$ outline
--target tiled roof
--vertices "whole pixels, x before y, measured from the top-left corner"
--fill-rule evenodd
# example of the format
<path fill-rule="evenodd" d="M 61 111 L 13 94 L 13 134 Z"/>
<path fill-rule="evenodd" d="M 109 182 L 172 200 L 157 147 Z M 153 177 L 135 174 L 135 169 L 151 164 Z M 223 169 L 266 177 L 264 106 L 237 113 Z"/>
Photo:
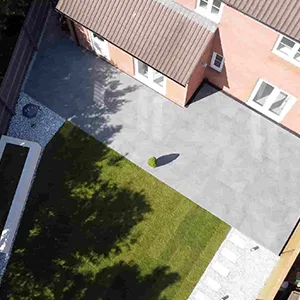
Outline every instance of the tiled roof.
<path fill-rule="evenodd" d="M 223 0 L 224 3 L 250 16 L 284 34 L 296 40 L 300 41 L 300 0 Z"/>
<path fill-rule="evenodd" d="M 90 29 L 101 36 L 105 39 L 139 59 L 150 66 L 182 85 L 186 85 L 193 71 L 200 59 L 206 47 L 213 37 L 213 35 L 217 28 L 217 25 L 205 18 L 187 9 L 173 1 L 169 0 L 116 0 L 112 1 L 102 0 L 60 0 L 57 6 L 57 10 L 84 26 Z"/>

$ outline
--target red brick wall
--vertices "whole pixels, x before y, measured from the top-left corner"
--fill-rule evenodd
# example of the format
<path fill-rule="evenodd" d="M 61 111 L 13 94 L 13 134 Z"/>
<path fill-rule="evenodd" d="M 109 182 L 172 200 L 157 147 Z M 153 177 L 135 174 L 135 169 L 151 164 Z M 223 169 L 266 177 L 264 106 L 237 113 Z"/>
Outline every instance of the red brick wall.
<path fill-rule="evenodd" d="M 134 76 L 134 66 L 133 57 L 121 49 L 117 47 L 110 43 L 108 43 L 109 47 L 109 51 L 111 60 L 112 63 L 121 70 L 127 73 L 132 76 Z"/>
<path fill-rule="evenodd" d="M 246 102 L 251 94 L 259 77 L 262 78 L 289 93 L 300 101 L 300 90 L 299 86 L 300 78 L 300 68 L 297 67 L 272 53 L 273 48 L 279 35 L 277 32 L 271 29 L 235 10 L 225 5 L 219 28 L 219 32 L 216 36 L 213 47 L 214 51 L 224 55 L 225 59 L 224 69 L 221 74 L 211 68 L 207 68 L 205 75 L 209 81 L 223 89 L 230 94 L 241 100 Z M 297 102 L 286 116 L 282 122 L 291 129 L 299 133 L 300 131 L 300 107 Z"/>
<path fill-rule="evenodd" d="M 285 126 L 289 128 L 298 133 L 300 133 L 300 100 L 298 97 L 297 101 L 289 112 L 285 117 L 281 123 Z"/>
<path fill-rule="evenodd" d="M 185 106 L 186 100 L 185 102 L 186 96 L 186 87 L 184 87 L 178 84 L 172 80 L 168 78 L 166 78 L 167 82 L 166 83 L 166 97 L 168 98 L 179 105 L 183 107 Z"/>
<path fill-rule="evenodd" d="M 193 95 L 200 85 L 205 77 L 205 73 L 207 68 L 209 68 L 212 53 L 213 39 L 208 45 L 206 50 L 199 62 L 192 75 L 188 83 L 187 89 L 186 102 L 187 103 Z M 206 63 L 207 65 L 206 67 L 202 65 L 202 63 Z"/>
<path fill-rule="evenodd" d="M 76 23 L 73 23 L 74 25 L 75 30 L 77 35 L 79 44 L 83 47 L 91 51 L 93 51 L 92 46 L 91 48 L 91 43 L 90 38 L 88 32 L 88 30 L 84 27 Z"/>

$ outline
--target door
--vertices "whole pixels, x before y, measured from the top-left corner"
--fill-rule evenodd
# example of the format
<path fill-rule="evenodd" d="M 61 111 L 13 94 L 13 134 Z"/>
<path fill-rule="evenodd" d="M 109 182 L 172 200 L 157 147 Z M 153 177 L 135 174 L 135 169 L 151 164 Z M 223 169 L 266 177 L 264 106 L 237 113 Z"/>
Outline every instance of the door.
<path fill-rule="evenodd" d="M 107 41 L 100 36 L 91 31 L 89 31 L 91 42 L 92 47 L 96 54 L 105 58 L 108 60 L 110 60 L 109 50 Z"/>
<path fill-rule="evenodd" d="M 150 67 L 137 59 L 134 59 L 135 67 L 135 77 L 142 82 L 165 96 L 166 84 L 165 76 Z"/>

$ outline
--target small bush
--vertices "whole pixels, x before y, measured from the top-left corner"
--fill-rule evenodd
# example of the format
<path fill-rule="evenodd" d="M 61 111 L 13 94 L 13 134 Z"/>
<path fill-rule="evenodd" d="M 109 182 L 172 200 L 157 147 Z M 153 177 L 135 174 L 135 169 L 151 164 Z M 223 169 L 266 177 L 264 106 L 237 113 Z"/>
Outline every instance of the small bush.
<path fill-rule="evenodd" d="M 157 167 L 157 161 L 155 157 L 150 157 L 148 160 L 148 165 L 153 168 Z"/>

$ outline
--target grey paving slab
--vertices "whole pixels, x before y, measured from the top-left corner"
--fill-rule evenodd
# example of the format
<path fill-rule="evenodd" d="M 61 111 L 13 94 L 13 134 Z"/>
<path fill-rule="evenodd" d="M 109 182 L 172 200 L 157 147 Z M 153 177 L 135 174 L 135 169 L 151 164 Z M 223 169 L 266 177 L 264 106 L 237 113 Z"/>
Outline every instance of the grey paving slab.
<path fill-rule="evenodd" d="M 300 167 L 300 139 L 208 85 L 204 86 L 197 96 L 197 100 L 187 108 L 181 108 L 114 67 L 77 46 L 58 28 L 55 20 L 51 17 L 44 38 L 25 87 L 26 93 L 61 116 L 70 120 L 87 132 L 91 134 L 143 168 L 256 241 L 278 254 L 289 236 L 299 217 Z M 157 157 L 178 152 L 179 157 L 170 163 L 151 171 L 147 165 L 147 159 L 153 155 Z"/>

